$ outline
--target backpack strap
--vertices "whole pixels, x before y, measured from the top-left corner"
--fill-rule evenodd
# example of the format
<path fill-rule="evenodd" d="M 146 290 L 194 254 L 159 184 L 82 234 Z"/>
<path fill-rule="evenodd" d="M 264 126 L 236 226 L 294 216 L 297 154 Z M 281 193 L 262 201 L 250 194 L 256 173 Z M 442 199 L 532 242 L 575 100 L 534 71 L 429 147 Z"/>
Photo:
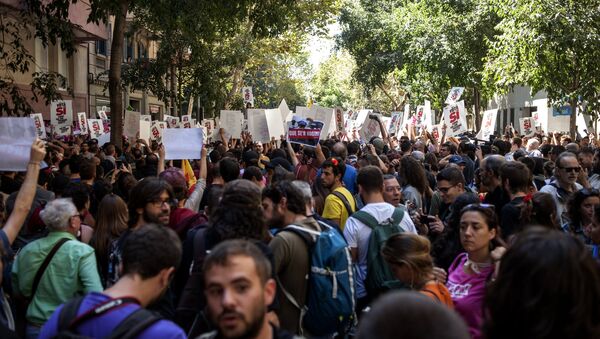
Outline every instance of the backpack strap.
<path fill-rule="evenodd" d="M 349 217 L 353 213 L 354 212 L 347 198 L 343 194 L 338 191 L 335 191 L 331 193 L 331 194 L 340 199 L 345 207 Z"/>
<path fill-rule="evenodd" d="M 68 329 L 73 320 L 77 318 L 78 312 L 82 302 L 83 302 L 84 298 L 83 296 L 74 299 L 65 304 L 62 309 L 59 315 L 57 334 Z"/>
<path fill-rule="evenodd" d="M 399 225 L 402 220 L 404 216 L 405 209 L 403 206 L 400 206 L 396 207 L 392 215 L 391 219 L 391 224 L 394 226 L 399 226 Z"/>
<path fill-rule="evenodd" d="M 372 229 L 376 228 L 379 224 L 379 222 L 373 216 L 368 213 L 360 210 L 351 215 L 353 216 L 352 217 L 356 219 Z"/>
<path fill-rule="evenodd" d="M 132 339 L 137 337 L 140 333 L 161 319 L 153 313 L 143 308 L 139 308 L 124 319 L 117 327 L 113 329 L 112 333 L 106 339 Z"/>
<path fill-rule="evenodd" d="M 49 265 L 52 259 L 60 248 L 64 243 L 70 240 L 69 238 L 62 238 L 57 242 L 46 257 L 42 264 L 36 273 L 33 281 L 30 298 L 32 300 L 35 296 L 38 286 L 43 275 L 45 271 Z"/>

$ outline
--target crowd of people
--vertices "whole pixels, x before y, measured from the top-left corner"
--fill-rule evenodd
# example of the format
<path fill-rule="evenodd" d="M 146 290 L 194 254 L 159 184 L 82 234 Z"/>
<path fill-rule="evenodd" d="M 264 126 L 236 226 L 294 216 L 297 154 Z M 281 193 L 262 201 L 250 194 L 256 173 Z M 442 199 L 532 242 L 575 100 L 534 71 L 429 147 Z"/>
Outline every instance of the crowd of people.
<path fill-rule="evenodd" d="M 600 338 L 600 143 L 592 134 L 575 140 L 555 132 L 523 138 L 509 131 L 479 146 L 467 136 L 434 139 L 428 132 L 399 137 L 388 135 L 380 122 L 381 136 L 357 141 L 342 134 L 320 141 L 314 148 L 286 142 L 285 137 L 265 144 L 257 143 L 246 132 L 241 140 L 227 139 L 221 130 L 220 139 L 198 147 L 197 159 L 166 160 L 163 145 L 142 140 L 123 140 L 123 147 L 84 138 L 33 142 L 26 172 L 0 173 L 0 283 L 0 338 L 282 338 Z"/>

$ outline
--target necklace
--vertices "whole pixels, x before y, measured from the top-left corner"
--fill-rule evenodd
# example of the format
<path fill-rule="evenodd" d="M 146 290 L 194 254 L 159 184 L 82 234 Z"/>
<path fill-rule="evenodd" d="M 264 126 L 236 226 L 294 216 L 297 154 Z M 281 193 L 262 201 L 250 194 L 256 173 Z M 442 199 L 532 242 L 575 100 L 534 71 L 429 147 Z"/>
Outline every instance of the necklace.
<path fill-rule="evenodd" d="M 482 269 L 484 269 L 488 268 L 492 266 L 491 262 L 480 263 L 472 261 L 467 254 L 467 259 L 464 264 L 464 267 L 467 267 L 477 274 L 480 274 Z"/>

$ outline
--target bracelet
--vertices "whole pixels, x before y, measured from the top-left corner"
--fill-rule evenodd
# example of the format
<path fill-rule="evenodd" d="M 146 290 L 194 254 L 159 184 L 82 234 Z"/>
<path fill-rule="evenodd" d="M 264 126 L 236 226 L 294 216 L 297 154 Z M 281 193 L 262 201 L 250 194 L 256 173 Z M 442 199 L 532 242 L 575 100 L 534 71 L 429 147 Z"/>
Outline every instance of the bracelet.
<path fill-rule="evenodd" d="M 40 165 L 40 162 L 35 162 L 31 161 L 27 164 L 30 165 Z"/>

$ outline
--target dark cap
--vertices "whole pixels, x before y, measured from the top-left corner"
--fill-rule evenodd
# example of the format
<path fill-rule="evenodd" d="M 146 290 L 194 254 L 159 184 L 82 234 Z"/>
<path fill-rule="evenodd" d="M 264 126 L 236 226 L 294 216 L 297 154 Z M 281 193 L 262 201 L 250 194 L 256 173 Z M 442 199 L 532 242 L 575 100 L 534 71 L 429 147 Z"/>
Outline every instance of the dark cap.
<path fill-rule="evenodd" d="M 252 150 L 247 150 L 249 151 L 244 152 L 242 158 L 243 162 L 247 164 L 257 164 L 260 157 L 258 153 L 257 152 Z"/>
<path fill-rule="evenodd" d="M 262 161 L 262 163 L 266 165 L 264 166 L 268 169 L 274 169 L 278 166 L 280 166 L 286 170 L 292 172 L 294 171 L 293 167 L 290 162 L 285 159 L 281 158 L 275 158 L 268 162 L 266 161 Z"/>
<path fill-rule="evenodd" d="M 466 165 L 466 161 L 460 156 L 458 155 L 454 155 L 449 158 L 449 163 L 451 163 L 459 165 Z"/>

